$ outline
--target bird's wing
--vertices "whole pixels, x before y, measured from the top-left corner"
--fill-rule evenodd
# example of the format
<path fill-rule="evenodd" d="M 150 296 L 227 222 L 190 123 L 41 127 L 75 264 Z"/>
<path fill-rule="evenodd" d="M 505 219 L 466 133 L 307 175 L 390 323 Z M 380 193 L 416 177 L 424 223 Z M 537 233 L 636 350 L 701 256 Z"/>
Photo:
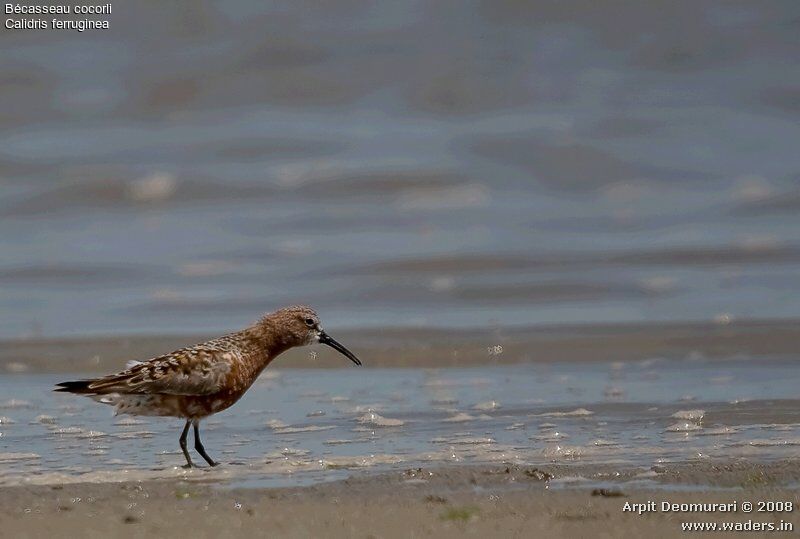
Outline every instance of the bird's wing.
<path fill-rule="evenodd" d="M 158 393 L 180 395 L 206 395 L 216 393 L 224 387 L 235 362 L 241 359 L 236 352 L 207 344 L 186 348 L 136 364 L 130 365 L 125 371 L 94 380 L 86 388 L 95 393 Z"/>

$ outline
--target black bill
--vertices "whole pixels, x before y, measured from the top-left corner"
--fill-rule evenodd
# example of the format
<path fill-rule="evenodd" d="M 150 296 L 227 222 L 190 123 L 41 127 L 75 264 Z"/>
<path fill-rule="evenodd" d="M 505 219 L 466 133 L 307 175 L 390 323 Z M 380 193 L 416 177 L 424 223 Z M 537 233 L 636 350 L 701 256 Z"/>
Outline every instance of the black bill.
<path fill-rule="evenodd" d="M 351 352 L 345 347 L 341 344 L 332 338 L 324 332 L 321 332 L 319 336 L 319 342 L 333 348 L 348 358 L 356 364 L 356 365 L 361 366 L 360 360 Z"/>

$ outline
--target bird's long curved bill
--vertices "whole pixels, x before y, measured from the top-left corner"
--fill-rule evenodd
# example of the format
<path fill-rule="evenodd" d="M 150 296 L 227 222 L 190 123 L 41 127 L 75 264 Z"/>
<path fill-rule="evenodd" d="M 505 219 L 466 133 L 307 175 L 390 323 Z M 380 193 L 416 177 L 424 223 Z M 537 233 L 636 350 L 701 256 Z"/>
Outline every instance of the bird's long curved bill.
<path fill-rule="evenodd" d="M 331 347 L 339 352 L 348 358 L 356 364 L 356 365 L 361 366 L 361 362 L 354 354 L 341 344 L 337 341 L 332 338 L 326 333 L 322 332 L 319 336 L 319 342 L 326 345 Z"/>

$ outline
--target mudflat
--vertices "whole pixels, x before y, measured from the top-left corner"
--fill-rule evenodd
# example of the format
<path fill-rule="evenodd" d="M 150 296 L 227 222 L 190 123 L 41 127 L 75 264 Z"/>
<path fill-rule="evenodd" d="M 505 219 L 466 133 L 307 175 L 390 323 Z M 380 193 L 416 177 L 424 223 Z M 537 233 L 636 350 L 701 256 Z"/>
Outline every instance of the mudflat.
<path fill-rule="evenodd" d="M 796 460 L 764 464 L 741 462 L 684 464 L 645 469 L 616 466 L 470 466 L 408 469 L 384 474 L 357 475 L 348 479 L 305 487 L 232 489 L 202 481 L 203 470 L 187 474 L 187 479 L 139 482 L 58 484 L 8 487 L 0 490 L 0 534 L 4 537 L 218 537 L 279 535 L 283 537 L 533 537 L 672 537 L 683 534 L 685 523 L 708 523 L 740 529 L 797 529 L 800 524 L 799 464 Z M 662 510 L 664 504 L 722 504 L 736 511 L 702 510 L 703 506 L 685 506 L 685 510 Z M 759 505 L 774 502 L 768 510 L 759 511 Z M 747 512 L 745 502 L 753 504 L 753 512 Z"/>

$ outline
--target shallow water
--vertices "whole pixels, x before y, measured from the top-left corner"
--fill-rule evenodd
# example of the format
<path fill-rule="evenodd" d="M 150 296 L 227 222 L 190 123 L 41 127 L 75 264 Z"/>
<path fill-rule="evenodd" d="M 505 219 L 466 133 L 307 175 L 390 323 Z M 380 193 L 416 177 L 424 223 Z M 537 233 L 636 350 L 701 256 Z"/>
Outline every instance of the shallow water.
<path fill-rule="evenodd" d="M 100 32 L 2 33 L 0 101 L 10 104 L 0 119 L 0 337 L 135 333 L 215 333 L 240 327 L 279 305 L 306 301 L 318 307 L 330 327 L 430 325 L 449 327 L 625 321 L 800 317 L 800 200 L 798 3 L 794 1 L 742 2 L 624 2 L 597 7 L 596 2 L 538 3 L 510 2 L 390 2 L 281 5 L 265 2 L 115 5 L 111 30 Z"/>
<path fill-rule="evenodd" d="M 662 463 L 747 457 L 759 461 L 800 456 L 800 420 L 796 412 L 800 403 L 800 374 L 790 361 L 716 361 L 688 360 L 668 362 L 522 364 L 508 367 L 425 370 L 401 369 L 269 370 L 235 407 L 204 422 L 202 436 L 208 452 L 225 464 L 215 469 L 182 470 L 183 458 L 176 443 L 182 424 L 176 419 L 112 417 L 110 409 L 83 398 L 49 392 L 54 383 L 65 378 L 42 374 L 0 377 L 0 484 L 100 481 L 178 477 L 243 485 L 296 485 L 340 478 L 363 469 L 374 471 L 453 463 L 616 463 L 646 467 Z"/>

